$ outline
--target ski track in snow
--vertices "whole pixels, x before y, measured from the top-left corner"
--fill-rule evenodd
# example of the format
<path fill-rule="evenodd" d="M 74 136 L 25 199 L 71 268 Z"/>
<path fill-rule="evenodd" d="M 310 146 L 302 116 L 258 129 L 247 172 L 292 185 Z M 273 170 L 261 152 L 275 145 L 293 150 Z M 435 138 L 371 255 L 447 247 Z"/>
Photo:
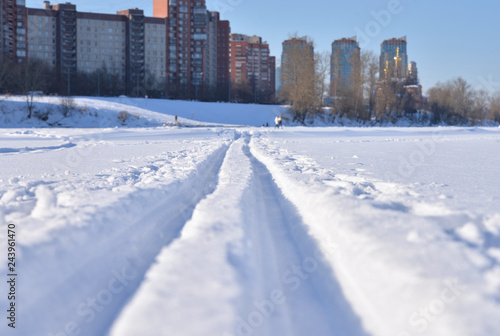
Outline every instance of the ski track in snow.
<path fill-rule="evenodd" d="M 89 186 L 84 175 L 74 179 L 71 187 L 65 187 L 56 182 L 25 181 L 23 177 L 10 178 L 8 183 L 15 187 L 0 194 L 0 226 L 13 219 L 23 222 L 26 239 L 21 258 L 31 264 L 23 270 L 19 291 L 27 294 L 22 300 L 22 317 L 19 330 L 23 335 L 70 335 L 72 330 L 82 335 L 209 336 L 272 335 L 287 336 L 323 335 L 376 336 L 440 335 L 471 336 L 492 334 L 500 327 L 496 318 L 500 310 L 500 214 L 481 215 L 448 207 L 442 194 L 437 197 L 444 202 L 430 202 L 412 185 L 372 177 L 359 155 L 352 154 L 353 167 L 350 173 L 333 171 L 272 133 L 252 130 L 217 130 L 192 149 L 179 148 L 175 153 L 116 163 L 116 167 L 93 174 Z M 60 155 L 62 151 L 82 149 L 101 151 L 111 143 L 117 151 L 132 145 L 121 141 L 117 133 L 100 136 L 71 134 L 62 136 L 15 134 L 9 136 L 45 136 L 49 145 L 0 148 L 0 155 Z M 414 314 L 442 297 L 443 289 L 450 288 L 460 304 L 448 305 L 430 321 Z M 90 200 L 93 189 L 97 190 L 93 204 L 72 204 L 76 193 L 84 193 Z M 163 148 L 162 132 L 146 143 Z M 79 175 L 70 169 L 65 176 Z"/>
<path fill-rule="evenodd" d="M 365 335 L 359 320 L 345 299 L 331 269 L 316 252 L 314 241 L 309 236 L 295 207 L 284 197 L 267 168 L 252 155 L 248 147 L 249 136 L 244 134 L 242 138 L 233 143 L 219 172 L 218 184 L 214 192 L 195 208 L 192 220 L 186 224 L 178 241 L 164 249 L 141 288 L 113 328 L 110 335 L 136 335 L 142 332 L 148 335 L 233 335 L 257 334 L 263 336 L 282 335 L 333 335 L 344 333 L 351 335 Z M 205 288 L 192 290 L 196 283 L 208 275 L 209 279 L 202 280 Z M 206 216 L 209 208 L 222 211 L 219 216 Z M 186 314 L 196 323 L 187 326 L 184 322 Z M 165 288 L 177 288 L 175 293 L 165 293 Z M 161 330 L 153 329 L 159 324 L 164 325 Z M 225 295 L 221 295 L 220 288 L 226 288 Z M 144 326 L 152 321 L 151 328 Z M 208 256 L 201 260 L 195 260 L 202 256 Z M 190 301 L 180 305 L 183 300 Z"/>

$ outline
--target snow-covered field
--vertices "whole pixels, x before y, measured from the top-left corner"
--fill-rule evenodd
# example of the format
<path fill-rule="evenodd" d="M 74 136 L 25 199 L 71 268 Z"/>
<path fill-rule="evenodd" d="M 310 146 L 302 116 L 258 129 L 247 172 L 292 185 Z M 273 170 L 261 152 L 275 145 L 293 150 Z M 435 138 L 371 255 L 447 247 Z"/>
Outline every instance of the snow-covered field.
<path fill-rule="evenodd" d="M 255 126 L 259 127 L 267 123 L 272 124 L 275 117 L 288 111 L 285 107 L 274 105 L 236 104 L 228 103 L 208 103 L 202 102 L 120 97 L 97 98 L 93 97 L 77 97 L 73 98 L 74 107 L 68 111 L 66 118 L 62 113 L 61 104 L 61 97 L 34 97 L 34 118 L 28 119 L 26 96 L 16 96 L 6 97 L 0 96 L 0 128 L 25 127 L 49 127 L 49 126 L 90 128 L 123 127 L 155 127 L 175 123 L 175 116 L 178 116 L 178 121 L 181 125 L 194 127 L 230 125 L 241 126 Z M 43 120 L 43 116 L 48 113 L 48 120 Z"/>
<path fill-rule="evenodd" d="M 402 336 L 425 335 L 482 336 L 499 334 L 500 318 L 500 128 L 287 128 L 280 130 L 262 128 L 202 127 L 194 128 L 154 127 L 147 128 L 55 129 L 0 129 L 0 257 L 0 275 L 7 279 L 7 225 L 16 224 L 17 260 L 16 330 L 7 327 L 8 288 L 5 279 L 0 284 L 1 335 L 58 336 L 70 335 L 151 336 L 235 336 L 243 335 L 276 336 L 343 335 Z"/>

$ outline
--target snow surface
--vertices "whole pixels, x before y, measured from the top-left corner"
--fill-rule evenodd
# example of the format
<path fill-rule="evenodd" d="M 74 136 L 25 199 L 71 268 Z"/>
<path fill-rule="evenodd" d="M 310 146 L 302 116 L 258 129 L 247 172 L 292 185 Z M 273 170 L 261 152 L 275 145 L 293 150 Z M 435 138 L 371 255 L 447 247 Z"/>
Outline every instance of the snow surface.
<path fill-rule="evenodd" d="M 123 97 L 119 98 L 73 97 L 75 108 L 70 110 L 69 116 L 64 118 L 62 114 L 60 97 L 36 96 L 34 102 L 34 116 L 50 112 L 50 117 L 46 122 L 35 117 L 28 119 L 26 96 L 18 96 L 4 97 L 0 96 L 0 128 L 9 127 L 48 127 L 53 125 L 63 127 L 96 127 L 100 128 L 113 127 L 157 127 L 165 124 L 173 125 L 177 114 L 179 123 L 184 126 L 206 126 L 229 125 L 262 126 L 266 124 L 273 125 L 275 117 L 288 111 L 285 107 L 274 105 L 236 104 L 228 103 L 212 103 Z M 120 112 L 128 112 L 127 120 L 119 120 Z"/>
<path fill-rule="evenodd" d="M 0 251 L 7 251 L 7 223 L 16 223 L 18 249 L 17 330 L 8 329 L 6 319 L 0 325 L 0 335 L 105 335 L 258 336 L 347 335 L 399 336 L 428 335 L 480 336 L 497 334 L 500 327 L 500 186 L 498 177 L 500 138 L 500 128 L 287 128 L 280 130 L 261 128 L 207 127 L 188 128 L 168 127 L 141 128 L 137 123 L 134 128 L 0 128 Z M 7 287 L 3 280 L 0 289 L 0 306 L 6 317 Z M 108 117 L 123 107 L 105 100 L 102 109 Z M 197 123 L 229 123 L 225 116 Z M 138 119 L 162 123 L 158 114 L 147 120 L 148 111 Z M 7 261 L 0 262 L 0 274 L 7 275 Z M 161 115 L 168 122 L 172 115 Z M 191 127 L 197 122 L 183 121 Z"/>

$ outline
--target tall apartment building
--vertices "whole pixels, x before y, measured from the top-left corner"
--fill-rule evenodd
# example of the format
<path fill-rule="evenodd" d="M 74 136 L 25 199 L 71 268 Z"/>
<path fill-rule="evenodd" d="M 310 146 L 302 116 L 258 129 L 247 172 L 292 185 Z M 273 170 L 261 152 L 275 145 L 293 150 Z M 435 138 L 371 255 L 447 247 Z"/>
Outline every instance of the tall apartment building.
<path fill-rule="evenodd" d="M 28 44 L 27 56 L 30 60 L 36 58 L 45 61 L 48 65 L 57 66 L 57 56 L 56 56 L 58 44 L 56 43 L 57 39 L 57 12 L 50 10 L 28 8 L 27 40 Z M 44 6 L 48 6 L 47 2 Z"/>
<path fill-rule="evenodd" d="M 219 12 L 208 12 L 207 41 L 205 63 L 206 74 L 205 77 L 205 86 L 207 87 L 209 96 L 221 100 L 228 100 L 230 95 L 230 73 L 229 69 L 230 61 L 230 26 L 229 21 L 221 20 Z"/>
<path fill-rule="evenodd" d="M 205 4 L 205 0 L 153 0 L 153 16 L 159 18 L 168 18 L 168 57 L 167 62 L 168 68 L 168 75 L 167 82 L 170 88 L 170 94 L 182 97 L 193 97 L 198 98 L 200 87 L 204 83 L 206 45 L 207 39 L 207 9 Z"/>
<path fill-rule="evenodd" d="M 143 11 L 139 9 L 131 9 L 117 12 L 117 14 L 106 14 L 77 12 L 75 5 L 69 3 L 54 5 L 45 0 L 43 9 L 27 8 L 27 30 L 28 56 L 44 60 L 48 64 L 53 66 L 57 74 L 61 79 L 73 81 L 77 71 L 91 73 L 104 71 L 116 75 L 123 93 L 137 95 L 144 95 L 143 89 L 149 85 L 160 85 L 165 81 L 166 71 L 167 19 L 145 17 Z M 150 80 L 146 81 L 147 74 Z"/>
<path fill-rule="evenodd" d="M 262 42 L 262 38 L 257 36 L 250 36 L 239 34 L 231 34 L 231 81 L 235 89 L 242 85 L 248 85 L 256 101 L 271 101 L 275 93 L 275 57 L 270 56 L 269 44 Z"/>
<path fill-rule="evenodd" d="M 26 11 L 25 0 L 2 0 L 0 6 L 0 56 L 4 56 L 23 63 L 27 56 L 26 48 L 27 44 L 26 35 L 27 12 Z"/>
<path fill-rule="evenodd" d="M 343 88 L 352 88 L 355 82 L 356 78 L 359 78 L 361 69 L 360 64 L 360 48 L 356 38 L 344 38 L 337 40 L 332 43 L 331 63 L 330 72 L 331 70 L 330 87 L 330 94 L 333 96 L 338 96 Z"/>
<path fill-rule="evenodd" d="M 314 77 L 314 48 L 312 42 L 308 41 L 307 37 L 302 37 L 300 38 L 294 38 L 286 40 L 282 43 L 281 72 L 281 87 L 285 86 L 289 81 L 289 79 L 294 77 L 293 73 L 294 71 L 295 65 L 301 64 L 305 67 L 304 71 L 308 71 Z"/>
<path fill-rule="evenodd" d="M 76 41 L 77 49 L 77 66 L 78 70 L 91 73 L 95 71 L 107 69 L 105 70 L 125 78 L 126 68 L 126 59 L 127 55 L 126 48 L 126 35 L 127 22 L 126 17 L 119 15 L 112 15 L 85 13 L 78 13 Z"/>
<path fill-rule="evenodd" d="M 407 41 L 406 36 L 399 38 L 394 38 L 383 41 L 381 45 L 380 66 L 381 79 L 396 79 L 401 80 L 407 77 L 408 62 L 407 49 Z"/>

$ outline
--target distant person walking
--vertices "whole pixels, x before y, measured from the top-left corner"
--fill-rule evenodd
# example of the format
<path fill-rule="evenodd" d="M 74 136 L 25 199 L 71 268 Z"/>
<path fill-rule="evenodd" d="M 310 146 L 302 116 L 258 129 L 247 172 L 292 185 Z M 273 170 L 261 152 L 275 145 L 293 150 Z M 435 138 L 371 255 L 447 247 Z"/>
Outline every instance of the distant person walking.
<path fill-rule="evenodd" d="M 279 127 L 283 128 L 282 122 L 283 120 L 282 115 L 280 115 L 275 118 L 275 128 L 281 128 Z"/>

